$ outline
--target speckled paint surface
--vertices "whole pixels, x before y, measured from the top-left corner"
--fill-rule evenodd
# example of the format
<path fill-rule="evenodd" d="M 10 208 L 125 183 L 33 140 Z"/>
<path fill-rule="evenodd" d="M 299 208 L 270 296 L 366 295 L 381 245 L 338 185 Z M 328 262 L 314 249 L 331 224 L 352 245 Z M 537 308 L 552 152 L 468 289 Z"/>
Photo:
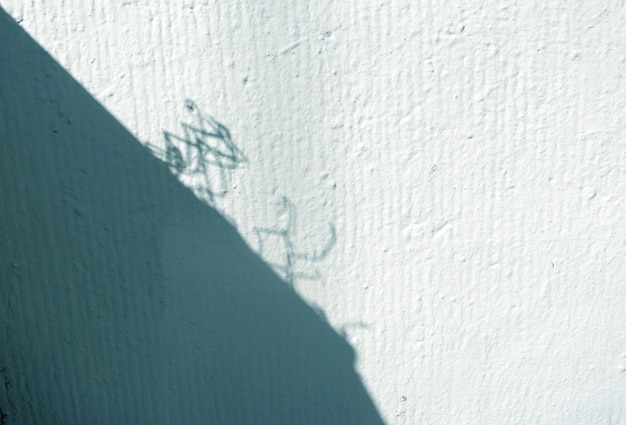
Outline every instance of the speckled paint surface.
<path fill-rule="evenodd" d="M 1 0 L 2 7 L 188 188 L 189 192 L 224 216 L 254 251 L 356 350 L 355 370 L 387 425 L 438 424 L 626 424 L 626 130 L 625 121 L 626 9 L 622 1 L 438 2 L 389 1 L 309 2 L 278 0 L 219 2 L 195 0 L 114 2 L 102 0 L 53 2 Z M 1 99 L 4 108 L 10 108 L 10 99 Z M 1 208 L 27 208 L 19 203 Z"/>

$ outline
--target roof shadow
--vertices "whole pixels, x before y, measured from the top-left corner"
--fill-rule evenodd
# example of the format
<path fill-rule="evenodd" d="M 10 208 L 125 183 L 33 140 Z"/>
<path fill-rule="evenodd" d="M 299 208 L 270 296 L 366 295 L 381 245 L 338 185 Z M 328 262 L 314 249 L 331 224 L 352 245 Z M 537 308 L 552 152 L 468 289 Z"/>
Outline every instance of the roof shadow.
<path fill-rule="evenodd" d="M 379 425 L 383 423 L 354 368 L 355 355 L 351 347 L 248 247 L 234 228 L 214 210 L 191 193 L 121 125 L 0 8 L 0 38 L 4 52 L 0 58 L 0 290 L 0 370 L 6 382 L 0 389 L 1 424 L 109 424 L 348 425 Z"/>

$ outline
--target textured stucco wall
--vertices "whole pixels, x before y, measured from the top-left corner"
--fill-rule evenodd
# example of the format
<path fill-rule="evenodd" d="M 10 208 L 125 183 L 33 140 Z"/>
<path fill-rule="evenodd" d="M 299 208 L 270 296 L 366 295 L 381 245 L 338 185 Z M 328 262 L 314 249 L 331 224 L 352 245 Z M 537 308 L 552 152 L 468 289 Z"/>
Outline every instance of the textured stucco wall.
<path fill-rule="evenodd" d="M 357 370 L 387 424 L 541 423 L 584 424 L 626 423 L 626 203 L 626 88 L 623 75 L 626 64 L 626 9 L 622 1 L 434 2 L 395 1 L 301 2 L 278 0 L 219 2 L 200 0 L 160 1 L 77 0 L 58 2 L 2 0 L 1 4 L 60 64 L 157 156 L 165 147 L 164 132 L 184 136 L 184 123 L 193 124 L 199 110 L 224 124 L 245 160 L 225 170 L 209 163 L 203 175 L 182 172 L 179 179 L 226 217 L 249 243 L 345 336 L 357 353 Z M 196 103 L 194 112 L 184 108 L 186 98 Z"/>

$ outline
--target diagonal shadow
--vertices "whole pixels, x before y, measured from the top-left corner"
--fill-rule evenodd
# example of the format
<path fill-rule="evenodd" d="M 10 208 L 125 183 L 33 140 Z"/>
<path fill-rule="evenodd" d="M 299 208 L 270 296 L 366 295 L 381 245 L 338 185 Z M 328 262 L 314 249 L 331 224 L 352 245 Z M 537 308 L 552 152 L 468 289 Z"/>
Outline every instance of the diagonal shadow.
<path fill-rule="evenodd" d="M 1 420 L 8 424 L 110 424 L 347 425 L 382 425 L 381 419 L 354 369 L 355 356 L 350 346 L 251 250 L 236 232 L 215 210 L 198 200 L 147 150 L 0 9 L 0 38 L 4 52 L 0 57 L 0 260 L 0 367 L 5 384 L 0 390 Z"/>

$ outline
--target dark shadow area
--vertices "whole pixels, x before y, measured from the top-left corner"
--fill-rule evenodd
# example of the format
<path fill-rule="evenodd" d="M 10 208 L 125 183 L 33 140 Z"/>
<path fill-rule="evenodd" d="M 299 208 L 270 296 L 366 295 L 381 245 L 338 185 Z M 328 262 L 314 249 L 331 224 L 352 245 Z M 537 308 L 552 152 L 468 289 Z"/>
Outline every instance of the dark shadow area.
<path fill-rule="evenodd" d="M 382 425 L 382 421 L 354 369 L 355 356 L 352 348 L 248 247 L 234 228 L 215 211 L 178 182 L 165 165 L 149 152 L 0 9 L 0 104 L 0 322 L 0 405 L 3 423 L 13 425 L 169 424 L 280 425 Z"/>

